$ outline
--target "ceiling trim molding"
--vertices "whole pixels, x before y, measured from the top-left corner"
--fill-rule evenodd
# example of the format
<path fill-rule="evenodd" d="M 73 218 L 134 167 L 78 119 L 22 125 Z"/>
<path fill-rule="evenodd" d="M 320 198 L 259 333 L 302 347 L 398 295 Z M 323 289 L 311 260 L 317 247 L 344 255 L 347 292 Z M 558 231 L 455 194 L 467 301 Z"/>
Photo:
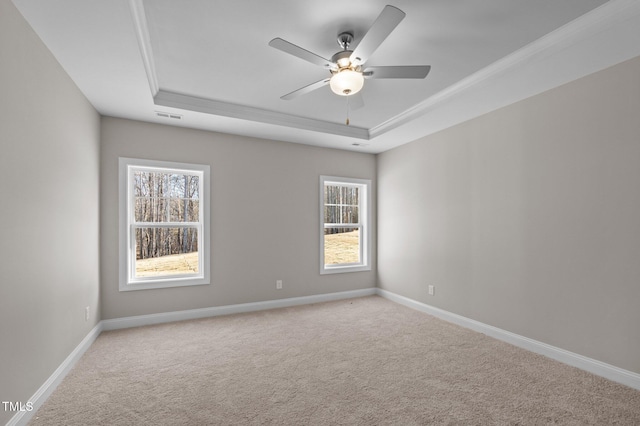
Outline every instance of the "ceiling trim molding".
<path fill-rule="evenodd" d="M 143 0 L 130 0 L 129 3 L 134 26 L 137 40 L 150 88 L 152 96 L 156 96 L 159 90 L 159 85 L 155 65 L 149 31 L 144 7 Z"/>
<path fill-rule="evenodd" d="M 214 115 L 300 129 L 369 141 L 420 118 L 454 101 L 460 101 L 464 96 L 481 87 L 494 83 L 504 76 L 554 55 L 614 26 L 620 22 L 640 14 L 640 2 L 636 0 L 610 0 L 606 3 L 525 46 L 517 51 L 500 59 L 488 66 L 461 80 L 397 115 L 369 129 L 294 115 L 235 103 L 187 95 L 162 89 L 158 78 L 143 0 L 129 0 L 130 9 L 141 56 L 155 105 L 175 108 Z M 537 93 L 527 93 L 524 97 L 535 95 Z M 505 105 L 515 100 L 511 99 Z"/>
<path fill-rule="evenodd" d="M 155 65 L 150 35 L 144 8 L 143 0 L 129 0 L 130 8 L 140 52 L 155 105 L 176 108 L 215 115 L 296 128 L 366 140 L 370 139 L 368 129 L 297 116 L 244 105 L 176 93 L 168 90 L 163 90 L 160 86 Z"/>
<path fill-rule="evenodd" d="M 497 77 L 525 64 L 530 63 L 543 56 L 549 56 L 577 43 L 584 39 L 600 33 L 618 22 L 640 14 L 640 2 L 636 0 L 611 0 L 605 4 L 553 31 L 513 53 L 499 60 L 428 98 L 424 101 L 386 121 L 369 129 L 370 138 L 373 139 L 420 117 L 472 89 L 481 86 L 491 79 Z"/>
<path fill-rule="evenodd" d="M 367 129 L 291 115 L 253 107 L 221 101 L 181 94 L 160 89 L 154 97 L 154 104 L 157 105 L 234 118 L 284 126 L 332 134 L 360 139 L 369 140 L 369 133 Z"/>

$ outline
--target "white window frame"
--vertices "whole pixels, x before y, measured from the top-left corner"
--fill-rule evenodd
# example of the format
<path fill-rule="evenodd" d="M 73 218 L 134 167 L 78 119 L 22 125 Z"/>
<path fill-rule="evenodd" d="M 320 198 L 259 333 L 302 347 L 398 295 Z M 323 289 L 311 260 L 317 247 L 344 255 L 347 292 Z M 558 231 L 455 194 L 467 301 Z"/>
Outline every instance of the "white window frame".
<path fill-rule="evenodd" d="M 371 241 L 370 232 L 371 198 L 371 180 L 330 176 L 320 176 L 319 194 L 320 252 L 320 275 L 329 274 L 366 271 L 371 271 Z M 358 211 L 359 223 L 355 224 L 346 224 L 340 225 L 324 223 L 324 193 L 325 185 L 352 186 L 358 187 L 360 191 Z M 325 260 L 324 233 L 326 228 L 333 228 L 340 227 L 359 228 L 360 242 L 360 262 L 356 263 L 332 265 L 325 265 Z"/>
<path fill-rule="evenodd" d="M 209 202 L 210 184 L 210 166 L 204 165 L 120 157 L 119 162 L 119 291 L 126 291 L 200 285 L 210 284 L 210 206 Z M 156 277 L 135 277 L 135 228 L 147 226 L 143 223 L 135 223 L 134 208 L 133 173 L 138 170 L 194 174 L 199 176 L 199 223 L 190 223 L 189 226 L 198 228 L 198 248 L 199 264 L 198 273 Z M 162 222 L 160 226 L 156 222 L 152 226 L 180 227 L 184 226 L 184 222 Z"/>

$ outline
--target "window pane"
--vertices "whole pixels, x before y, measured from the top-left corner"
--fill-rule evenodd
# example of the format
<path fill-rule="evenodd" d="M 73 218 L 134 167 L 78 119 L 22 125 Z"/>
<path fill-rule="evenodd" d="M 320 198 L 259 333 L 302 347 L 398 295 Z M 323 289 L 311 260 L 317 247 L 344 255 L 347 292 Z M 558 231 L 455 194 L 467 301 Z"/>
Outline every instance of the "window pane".
<path fill-rule="evenodd" d="M 324 210 L 325 214 L 324 223 L 345 224 L 354 224 L 359 223 L 358 206 L 325 206 Z"/>
<path fill-rule="evenodd" d="M 167 195 L 169 191 L 167 176 L 165 173 L 160 173 L 144 171 L 134 171 L 134 196 L 144 196 L 155 197 Z"/>
<path fill-rule="evenodd" d="M 135 212 L 135 222 L 163 222 L 168 221 L 168 200 L 164 198 L 153 197 L 151 198 L 140 197 L 136 199 Z"/>
<path fill-rule="evenodd" d="M 324 190 L 324 204 L 334 204 L 355 205 L 359 205 L 359 187 L 355 186 L 333 185 L 325 185 Z"/>
<path fill-rule="evenodd" d="M 164 177 L 168 183 L 168 191 L 165 195 L 171 198 L 180 198 L 199 199 L 199 180 L 198 176 L 182 174 L 165 174 Z"/>
<path fill-rule="evenodd" d="M 134 174 L 134 180 L 133 185 L 134 191 L 134 195 L 137 199 L 137 197 L 146 196 L 144 197 L 150 196 L 151 190 L 151 174 L 147 172 L 136 171 Z"/>
<path fill-rule="evenodd" d="M 150 222 L 151 203 L 152 205 L 150 198 L 139 197 L 135 197 L 135 212 L 134 210 L 135 217 L 135 222 Z"/>
<path fill-rule="evenodd" d="M 178 174 L 167 174 L 166 178 L 168 181 L 169 190 L 167 196 L 174 198 L 179 198 L 183 196 L 185 189 L 184 179 L 187 176 Z"/>
<path fill-rule="evenodd" d="M 177 222 L 199 222 L 199 202 L 197 199 L 183 198 L 175 198 L 170 200 L 170 221 Z"/>
<path fill-rule="evenodd" d="M 199 191 L 200 185 L 199 177 L 197 176 L 186 176 L 188 177 L 187 184 L 187 190 L 186 194 L 188 194 L 188 197 L 197 201 L 200 197 Z"/>
<path fill-rule="evenodd" d="M 199 200 L 199 186 L 200 182 L 198 176 L 183 174 L 140 171 L 135 171 L 133 185 L 135 201 L 135 210 L 134 214 L 136 222 L 164 222 L 168 221 L 179 222 L 199 222 L 199 216 L 198 206 Z"/>
<path fill-rule="evenodd" d="M 325 265 L 332 265 L 345 264 L 360 263 L 360 235 L 359 228 L 326 228 L 324 231 L 324 259 Z"/>
<path fill-rule="evenodd" d="M 194 274 L 199 272 L 198 255 L 198 237 L 196 228 L 180 227 L 182 228 L 135 228 L 135 244 L 136 250 L 135 277 L 154 277 L 176 275 Z"/>

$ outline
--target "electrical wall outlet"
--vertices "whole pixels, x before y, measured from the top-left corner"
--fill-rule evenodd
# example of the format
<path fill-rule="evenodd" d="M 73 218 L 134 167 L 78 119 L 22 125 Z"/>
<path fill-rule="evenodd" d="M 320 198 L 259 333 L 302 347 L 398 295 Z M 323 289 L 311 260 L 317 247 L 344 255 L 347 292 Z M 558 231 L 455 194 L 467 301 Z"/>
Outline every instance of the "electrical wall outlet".
<path fill-rule="evenodd" d="M 432 296 L 435 294 L 435 287 L 432 285 L 428 285 L 428 294 Z"/>
<path fill-rule="evenodd" d="M 88 321 L 90 316 L 90 306 L 87 306 L 85 309 L 85 321 Z"/>
<path fill-rule="evenodd" d="M 277 280 L 276 283 L 276 289 L 282 289 L 283 281 L 281 280 Z"/>

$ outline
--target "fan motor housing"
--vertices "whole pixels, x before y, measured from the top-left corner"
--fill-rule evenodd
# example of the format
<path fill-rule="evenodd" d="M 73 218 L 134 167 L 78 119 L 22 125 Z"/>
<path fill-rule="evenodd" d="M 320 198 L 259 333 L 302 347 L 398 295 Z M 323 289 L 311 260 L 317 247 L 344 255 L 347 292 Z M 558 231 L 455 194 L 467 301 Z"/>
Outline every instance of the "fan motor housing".
<path fill-rule="evenodd" d="M 350 57 L 353 51 L 349 50 L 344 50 L 339 52 L 338 52 L 331 57 L 331 61 L 336 64 L 338 65 L 339 69 L 349 68 L 351 66 Z M 336 72 L 338 71 L 337 69 Z"/>

